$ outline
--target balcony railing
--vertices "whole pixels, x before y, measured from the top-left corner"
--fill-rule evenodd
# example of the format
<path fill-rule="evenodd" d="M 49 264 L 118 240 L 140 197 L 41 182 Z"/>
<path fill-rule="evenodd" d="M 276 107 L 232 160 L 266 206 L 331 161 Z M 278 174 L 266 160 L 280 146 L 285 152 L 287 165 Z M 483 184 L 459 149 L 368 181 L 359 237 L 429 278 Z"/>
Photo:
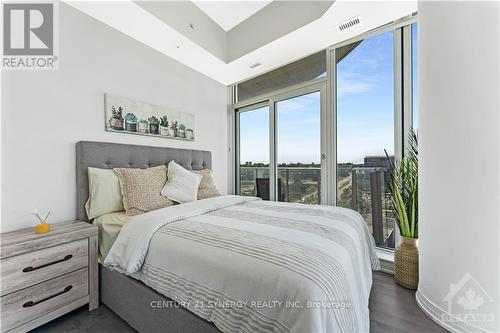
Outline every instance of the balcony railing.
<path fill-rule="evenodd" d="M 395 217 L 391 202 L 391 194 L 386 185 L 388 174 L 387 169 L 383 167 L 345 166 L 339 165 L 337 169 L 337 205 L 353 209 L 362 215 L 372 232 L 378 247 L 394 248 Z M 287 166 L 278 168 L 278 188 L 277 193 L 279 201 L 319 204 L 321 196 L 321 168 L 316 166 L 303 166 L 297 167 Z M 259 196 L 265 199 L 269 199 L 269 168 L 265 166 L 249 166 L 241 165 L 240 170 L 240 195 Z"/>
<path fill-rule="evenodd" d="M 357 211 L 362 215 L 372 232 L 377 246 L 389 248 L 394 248 L 395 215 L 392 206 L 392 195 L 387 185 L 389 175 L 388 170 L 384 167 L 374 167 L 357 166 L 353 167 L 339 167 L 337 171 L 338 175 L 337 185 L 337 199 L 338 205 L 350 208 Z"/>
<path fill-rule="evenodd" d="M 320 204 L 321 182 L 321 167 L 278 167 L 278 191 L 277 195 L 279 201 L 307 203 L 308 204 Z M 263 199 L 269 198 L 262 196 L 262 191 L 259 191 L 259 185 L 262 183 L 261 180 L 269 179 L 269 167 L 240 166 L 240 192 L 242 195 L 257 196 L 260 192 Z M 267 185 L 266 191 L 269 187 Z"/>

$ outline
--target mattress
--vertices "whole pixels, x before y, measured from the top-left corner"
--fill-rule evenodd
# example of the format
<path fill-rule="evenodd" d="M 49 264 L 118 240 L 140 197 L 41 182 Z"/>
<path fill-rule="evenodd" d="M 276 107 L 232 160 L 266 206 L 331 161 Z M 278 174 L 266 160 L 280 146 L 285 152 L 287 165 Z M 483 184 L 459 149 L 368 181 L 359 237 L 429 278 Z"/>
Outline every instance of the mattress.
<path fill-rule="evenodd" d="M 161 209 L 131 218 L 123 227 L 104 262 L 106 266 L 132 276 L 204 319 L 213 323 L 223 332 L 369 332 L 368 299 L 372 281 L 371 270 L 381 267 L 375 252 L 375 243 L 362 217 L 356 212 L 345 208 L 261 201 L 254 198 L 235 196 L 222 196 Z"/>
<path fill-rule="evenodd" d="M 97 217 L 93 220 L 93 224 L 98 227 L 99 261 L 102 263 L 107 255 L 124 224 L 126 224 L 130 218 L 130 216 L 128 216 L 123 212 L 114 212 Z"/>

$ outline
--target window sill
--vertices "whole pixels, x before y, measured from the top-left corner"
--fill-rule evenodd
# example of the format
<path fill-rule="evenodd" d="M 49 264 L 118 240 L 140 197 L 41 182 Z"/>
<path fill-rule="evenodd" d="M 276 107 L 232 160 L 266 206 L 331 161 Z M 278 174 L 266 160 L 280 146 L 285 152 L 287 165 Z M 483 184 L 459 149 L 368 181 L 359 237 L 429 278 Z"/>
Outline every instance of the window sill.
<path fill-rule="evenodd" d="M 376 253 L 380 261 L 381 265 L 381 271 L 390 274 L 394 274 L 394 253 L 393 251 L 379 248 L 376 248 Z"/>

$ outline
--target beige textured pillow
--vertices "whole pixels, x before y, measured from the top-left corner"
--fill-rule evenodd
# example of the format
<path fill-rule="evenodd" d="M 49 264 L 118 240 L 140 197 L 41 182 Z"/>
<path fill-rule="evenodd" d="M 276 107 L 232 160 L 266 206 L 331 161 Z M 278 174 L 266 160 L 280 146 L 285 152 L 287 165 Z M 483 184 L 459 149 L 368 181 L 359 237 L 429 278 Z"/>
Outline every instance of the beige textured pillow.
<path fill-rule="evenodd" d="M 113 169 L 118 177 L 120 183 L 121 191 L 123 198 L 123 205 L 127 215 L 138 215 L 150 211 L 170 206 L 175 203 L 160 194 L 161 191 L 166 182 L 167 176 L 165 165 L 146 169 L 118 168 Z"/>
<path fill-rule="evenodd" d="M 192 171 L 203 176 L 200 184 L 198 190 L 198 200 L 214 197 L 221 195 L 216 186 L 212 170 L 208 169 L 196 171 Z"/>

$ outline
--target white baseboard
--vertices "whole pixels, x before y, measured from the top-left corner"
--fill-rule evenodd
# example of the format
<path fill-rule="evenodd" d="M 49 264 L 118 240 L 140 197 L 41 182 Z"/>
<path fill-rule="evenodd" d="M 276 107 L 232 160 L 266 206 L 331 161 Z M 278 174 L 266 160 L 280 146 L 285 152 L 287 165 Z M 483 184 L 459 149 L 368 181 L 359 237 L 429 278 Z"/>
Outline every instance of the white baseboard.
<path fill-rule="evenodd" d="M 378 257 L 380 261 L 381 267 L 380 269 L 382 272 L 394 275 L 394 255 L 393 251 L 382 250 L 382 249 L 377 248 L 376 251 Z"/>
<path fill-rule="evenodd" d="M 474 327 L 467 323 L 463 321 L 458 320 L 450 321 L 445 321 L 441 318 L 449 318 L 453 316 L 434 303 L 422 293 L 420 289 L 418 289 L 415 295 L 416 301 L 421 310 L 429 317 L 434 321 L 445 329 L 451 332 L 456 333 L 493 333 L 493 331 L 489 331 L 482 328 Z"/>
<path fill-rule="evenodd" d="M 391 261 L 380 259 L 381 267 L 380 266 L 380 271 L 393 275 L 394 275 L 394 263 Z"/>

